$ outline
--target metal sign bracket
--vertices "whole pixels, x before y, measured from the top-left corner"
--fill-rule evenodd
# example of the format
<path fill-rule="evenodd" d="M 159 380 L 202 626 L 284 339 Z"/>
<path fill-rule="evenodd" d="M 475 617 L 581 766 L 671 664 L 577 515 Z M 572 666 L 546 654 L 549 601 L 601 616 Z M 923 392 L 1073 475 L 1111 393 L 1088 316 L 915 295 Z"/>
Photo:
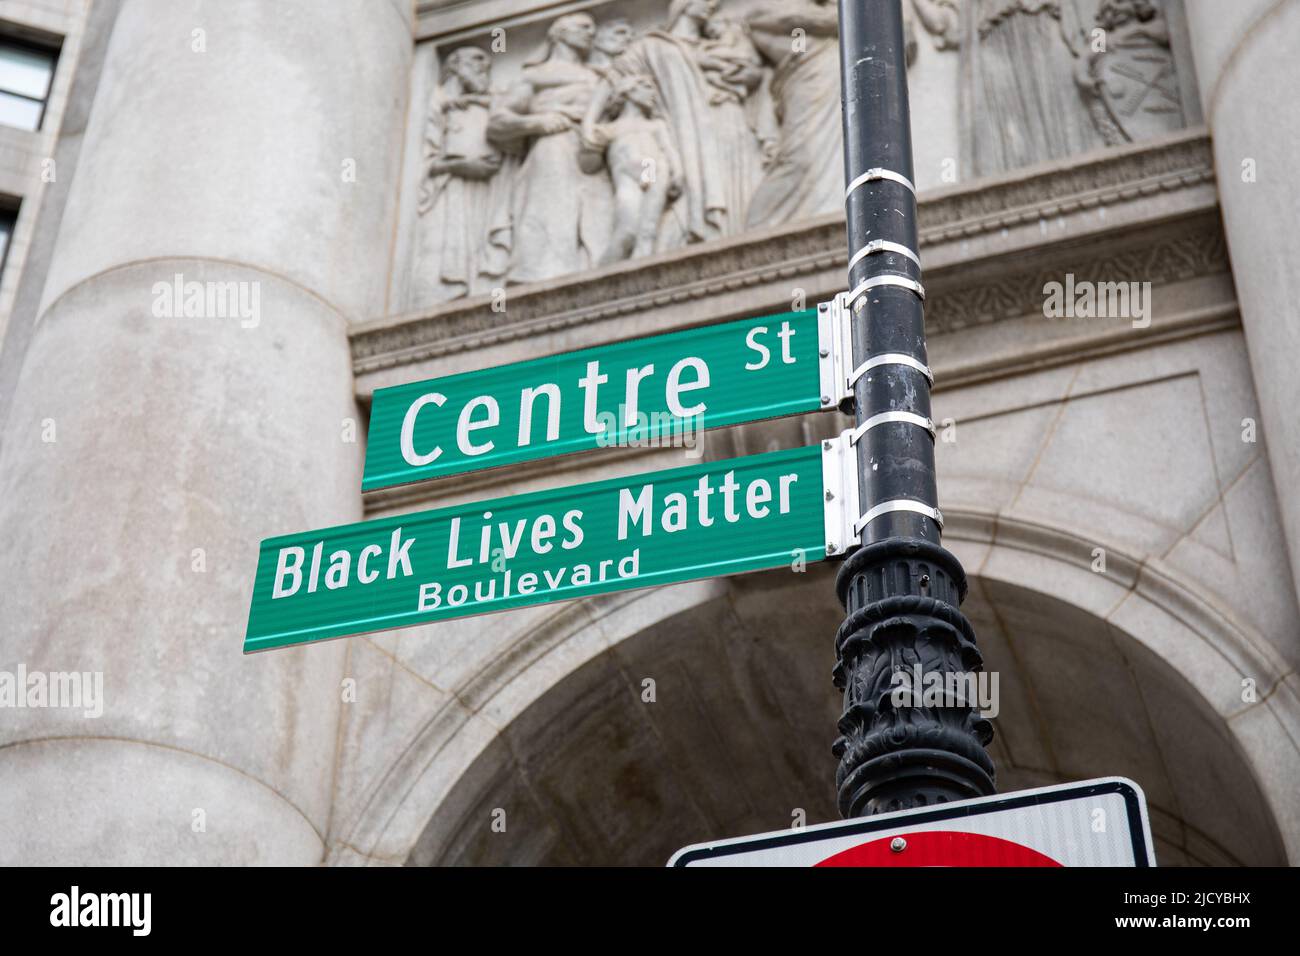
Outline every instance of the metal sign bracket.
<path fill-rule="evenodd" d="M 851 431 L 846 430 L 840 436 L 822 441 L 823 502 L 825 527 L 826 555 L 830 557 L 844 554 L 858 545 L 859 533 L 855 526 L 861 514 L 858 469 Z"/>
<path fill-rule="evenodd" d="M 849 383 L 853 353 L 851 335 L 850 312 L 847 306 L 847 293 L 837 293 L 831 301 L 819 303 L 817 307 L 820 387 L 822 411 L 836 407 L 848 413 L 852 410 L 853 392 Z"/>

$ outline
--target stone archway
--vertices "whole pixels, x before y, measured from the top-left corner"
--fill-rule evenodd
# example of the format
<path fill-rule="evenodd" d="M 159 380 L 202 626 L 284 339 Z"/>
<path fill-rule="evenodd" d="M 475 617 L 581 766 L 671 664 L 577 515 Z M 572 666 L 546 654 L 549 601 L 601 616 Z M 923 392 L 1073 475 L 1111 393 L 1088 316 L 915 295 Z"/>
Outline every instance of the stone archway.
<path fill-rule="evenodd" d="M 660 865 L 684 843 L 787 827 L 801 810 L 808 824 L 836 819 L 829 748 L 840 704 L 830 683 L 831 639 L 839 619 L 830 596 L 832 568 L 815 566 L 806 573 L 775 572 L 642 594 L 644 626 L 587 658 L 537 694 L 472 760 L 413 839 L 408 864 L 600 863 Z M 994 749 L 1001 791 L 1116 773 L 1134 778 L 1146 790 L 1161 864 L 1282 864 L 1288 857 L 1276 820 L 1294 818 L 1298 798 L 1286 784 L 1298 758 L 1285 724 L 1296 721 L 1289 696 L 1273 691 L 1286 672 L 1264 642 L 1238 631 L 1181 585 L 1113 554 L 1109 575 L 1093 574 L 1086 559 L 1092 544 L 1037 526 L 997 524 L 990 516 L 960 515 L 951 520 L 950 542 L 975 574 L 967 610 L 976 624 L 989 668 L 1000 674 L 1001 706 Z M 1241 702 L 1241 675 L 1257 678 L 1259 701 Z M 504 811 L 505 833 L 491 828 L 496 810 Z M 654 702 L 645 701 L 646 679 L 654 679 Z"/>

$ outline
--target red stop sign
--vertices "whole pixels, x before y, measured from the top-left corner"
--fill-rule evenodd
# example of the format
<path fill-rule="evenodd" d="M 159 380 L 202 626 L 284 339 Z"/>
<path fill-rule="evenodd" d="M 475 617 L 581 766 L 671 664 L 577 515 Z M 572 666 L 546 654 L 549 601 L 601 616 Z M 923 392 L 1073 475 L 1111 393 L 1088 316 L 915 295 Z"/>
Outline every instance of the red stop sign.
<path fill-rule="evenodd" d="M 975 833 L 955 831 L 922 831 L 881 838 L 838 852 L 814 865 L 822 867 L 1061 867 L 1061 863 L 1029 847 L 1001 838 Z M 905 840 L 905 847 L 899 851 L 892 850 L 891 843 L 897 839 Z"/>

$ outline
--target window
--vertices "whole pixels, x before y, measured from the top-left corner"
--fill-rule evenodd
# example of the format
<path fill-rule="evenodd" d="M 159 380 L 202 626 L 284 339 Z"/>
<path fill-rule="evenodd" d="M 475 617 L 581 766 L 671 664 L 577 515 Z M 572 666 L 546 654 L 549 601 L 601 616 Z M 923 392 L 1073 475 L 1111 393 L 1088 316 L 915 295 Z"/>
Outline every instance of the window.
<path fill-rule="evenodd" d="M 2 276 L 7 259 L 7 255 L 15 227 L 18 214 L 18 209 L 16 205 L 10 205 L 7 200 L 0 198 L 0 276 Z"/>
<path fill-rule="evenodd" d="M 58 54 L 55 49 L 8 37 L 0 37 L 0 124 L 33 131 L 39 129 L 42 121 Z"/>

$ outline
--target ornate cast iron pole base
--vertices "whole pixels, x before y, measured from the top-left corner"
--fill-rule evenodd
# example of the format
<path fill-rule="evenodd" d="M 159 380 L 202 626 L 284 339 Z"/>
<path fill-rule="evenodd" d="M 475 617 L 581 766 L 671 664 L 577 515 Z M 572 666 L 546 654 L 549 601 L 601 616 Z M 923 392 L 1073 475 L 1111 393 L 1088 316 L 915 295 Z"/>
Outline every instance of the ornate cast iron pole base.
<path fill-rule="evenodd" d="M 980 716 L 976 699 L 966 706 L 894 706 L 895 690 L 912 687 L 916 666 L 925 674 L 977 673 L 983 666 L 971 625 L 957 607 L 965 595 L 966 579 L 957 558 L 941 547 L 920 539 L 895 538 L 862 547 L 841 564 L 836 590 L 848 614 L 836 637 L 837 662 L 833 674 L 836 687 L 844 691 L 844 710 L 833 752 L 840 760 L 836 779 L 839 809 L 844 818 L 913 808 L 994 793 L 994 766 L 984 748 L 994 736 L 989 721 Z"/>

